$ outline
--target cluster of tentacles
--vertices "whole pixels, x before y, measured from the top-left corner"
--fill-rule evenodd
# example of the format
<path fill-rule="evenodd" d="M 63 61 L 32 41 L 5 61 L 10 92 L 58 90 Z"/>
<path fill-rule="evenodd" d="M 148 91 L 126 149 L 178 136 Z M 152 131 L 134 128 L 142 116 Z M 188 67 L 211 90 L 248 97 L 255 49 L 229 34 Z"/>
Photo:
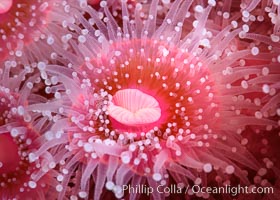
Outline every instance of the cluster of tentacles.
<path fill-rule="evenodd" d="M 279 171 L 280 113 L 280 0 L 239 0 L 235 1 L 195 0 L 111 0 L 103 1 L 89 0 L 46 0 L 1 0 L 0 5 L 0 199 L 6 200 L 13 199 L 23 200 L 32 199 L 46 200 L 111 199 L 269 199 L 279 199 L 280 187 Z"/>

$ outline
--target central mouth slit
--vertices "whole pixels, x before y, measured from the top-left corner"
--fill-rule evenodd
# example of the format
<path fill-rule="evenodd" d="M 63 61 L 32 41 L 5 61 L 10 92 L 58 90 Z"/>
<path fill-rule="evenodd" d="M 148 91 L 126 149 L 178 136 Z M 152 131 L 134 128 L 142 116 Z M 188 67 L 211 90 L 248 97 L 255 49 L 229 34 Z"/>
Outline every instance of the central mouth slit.
<path fill-rule="evenodd" d="M 124 89 L 116 92 L 108 109 L 109 116 L 116 120 L 118 122 L 124 125 L 131 126 L 142 126 L 153 123 L 159 120 L 161 116 L 161 109 L 158 101 L 154 97 L 143 92 L 137 89 Z"/>

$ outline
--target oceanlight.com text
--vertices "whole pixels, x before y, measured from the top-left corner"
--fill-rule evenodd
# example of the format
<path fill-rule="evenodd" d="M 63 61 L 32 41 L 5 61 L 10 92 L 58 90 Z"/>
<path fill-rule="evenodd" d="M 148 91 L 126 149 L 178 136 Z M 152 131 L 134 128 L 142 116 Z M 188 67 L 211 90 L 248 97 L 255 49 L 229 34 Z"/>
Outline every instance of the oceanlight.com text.
<path fill-rule="evenodd" d="M 272 187 L 262 187 L 251 185 L 253 186 L 243 186 L 239 185 L 235 186 L 227 185 L 223 186 L 215 187 L 196 185 L 191 186 L 189 185 L 183 187 L 179 187 L 179 186 L 175 184 L 172 184 L 168 186 L 164 185 L 159 185 L 155 188 L 152 187 L 148 185 L 137 185 L 133 186 L 129 185 L 123 185 L 122 190 L 131 194 L 133 193 L 150 195 L 151 194 L 155 192 L 160 193 L 178 194 L 182 194 L 182 193 L 191 195 L 196 194 L 206 194 L 204 193 L 211 194 L 229 194 L 233 196 L 237 196 L 239 194 L 273 194 L 274 192 L 274 188 Z"/>
<path fill-rule="evenodd" d="M 274 192 L 274 188 L 272 187 L 266 187 L 248 186 L 240 186 L 242 185 L 232 186 L 228 185 L 217 187 L 206 187 L 198 185 L 193 185 L 191 188 L 191 193 L 199 193 L 218 194 L 231 194 L 232 196 L 236 196 L 239 194 L 273 194 Z"/>

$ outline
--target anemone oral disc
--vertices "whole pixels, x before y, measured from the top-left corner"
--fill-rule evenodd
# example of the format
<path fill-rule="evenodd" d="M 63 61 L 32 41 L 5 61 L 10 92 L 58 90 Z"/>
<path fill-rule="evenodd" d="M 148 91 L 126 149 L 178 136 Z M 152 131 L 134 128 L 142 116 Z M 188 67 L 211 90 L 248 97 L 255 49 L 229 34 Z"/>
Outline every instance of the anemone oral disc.
<path fill-rule="evenodd" d="M 155 122 L 160 118 L 161 114 L 161 110 L 158 101 L 153 97 L 137 89 L 125 89 L 117 92 L 113 97 L 112 102 L 108 108 L 109 115 L 120 123 L 127 125 L 134 126 L 148 124 Z"/>

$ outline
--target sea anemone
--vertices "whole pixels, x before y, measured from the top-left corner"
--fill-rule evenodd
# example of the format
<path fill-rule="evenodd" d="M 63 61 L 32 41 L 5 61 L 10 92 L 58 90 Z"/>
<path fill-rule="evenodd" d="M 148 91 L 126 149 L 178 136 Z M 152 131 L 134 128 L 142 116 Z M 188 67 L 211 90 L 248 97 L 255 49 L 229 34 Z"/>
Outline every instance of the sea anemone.
<path fill-rule="evenodd" d="M 173 182 L 183 187 L 194 184 L 200 185 L 239 184 L 251 186 L 256 173 L 264 175 L 263 171 L 270 165 L 260 163 L 250 152 L 254 152 L 247 144 L 245 136 L 254 137 L 254 133 L 276 130 L 279 126 L 279 57 L 279 45 L 275 40 L 278 33 L 277 22 L 274 27 L 273 36 L 261 33 L 250 33 L 249 25 L 256 23 L 253 19 L 262 19 L 252 14 L 259 13 L 257 8 L 259 1 L 241 2 L 241 12 L 235 4 L 211 1 L 188 1 L 176 0 L 157 16 L 158 0 L 152 0 L 147 14 L 142 4 L 136 4 L 133 16 L 129 15 L 126 1 L 122 1 L 122 20 L 115 19 L 104 1 L 99 2 L 104 14 L 88 6 L 84 8 L 86 14 L 75 12 L 75 20 L 67 24 L 70 30 L 71 51 L 60 50 L 57 54 L 60 64 L 52 65 L 42 61 L 37 66 L 46 85 L 45 92 L 55 97 L 48 101 L 30 105 L 27 109 L 41 115 L 41 121 L 51 116 L 57 116 L 51 128 L 40 138 L 45 142 L 38 150 L 32 153 L 32 157 L 40 157 L 48 150 L 53 154 L 54 162 L 60 172 L 57 178 L 61 183 L 56 186 L 59 192 L 58 199 L 69 198 L 90 198 L 99 199 L 106 189 L 112 191 L 117 198 L 121 198 L 129 194 L 123 190 L 123 185 L 137 186 L 143 183 L 155 188 L 159 185 L 169 186 Z M 154 199 L 162 199 L 169 194 L 155 192 L 151 194 Z M 276 4 L 266 3 L 270 13 L 278 9 Z M 188 191 L 187 195 L 196 195 L 200 197 L 208 198 L 209 194 L 193 193 Z M 133 199 L 139 198 L 142 194 L 130 193 L 128 198 Z M 261 186 L 273 184 L 268 181 Z M 273 169 L 272 173 L 278 172 Z"/>
<path fill-rule="evenodd" d="M 20 0 L 3 0 L 0 4 L 0 51 L 1 55 L 0 60 L 2 65 L 5 60 L 15 60 L 20 63 L 27 64 L 40 60 L 49 60 L 51 57 L 52 49 L 52 45 L 56 44 L 60 46 L 60 48 L 67 48 L 65 36 L 67 32 L 63 27 L 63 24 L 67 21 L 72 21 L 73 19 L 71 12 L 80 8 L 84 5 L 83 1 L 61 1 L 53 0 L 49 1 L 33 0 L 26 1 Z"/>
<path fill-rule="evenodd" d="M 0 147 L 1 151 L 0 156 L 0 181 L 1 185 L 0 194 L 1 199 L 10 199 L 14 198 L 19 199 L 45 199 L 47 192 L 52 191 L 53 196 L 56 194 L 50 185 L 52 183 L 56 181 L 50 174 L 40 173 L 41 167 L 43 166 L 48 169 L 49 160 L 50 154 L 46 160 L 43 155 L 40 159 L 40 162 L 34 163 L 30 163 L 28 156 L 31 151 L 35 149 L 39 145 L 35 142 L 37 135 L 31 130 L 26 128 L 23 124 L 22 126 L 18 126 L 8 129 L 4 132 L 3 128 L 1 126 L 0 143 Z M 39 164 L 44 160 L 45 164 L 43 165 Z M 40 178 L 39 173 L 44 175 Z"/>
<path fill-rule="evenodd" d="M 0 69 L 0 186 L 0 199 L 46 199 L 46 193 L 53 190 L 52 184 L 54 183 L 57 175 L 50 166 L 53 157 L 47 151 L 35 162 L 31 162 L 29 155 L 32 151 L 36 150 L 41 145 L 38 132 L 45 131 L 39 124 L 39 121 L 33 113 L 28 113 L 26 109 L 32 102 L 38 103 L 38 99 L 39 95 L 31 94 L 33 86 L 37 84 L 40 79 L 39 75 L 28 76 L 28 70 L 23 70 L 17 75 L 12 76 L 11 74 L 12 62 L 6 61 L 4 69 Z M 51 195 L 55 195 L 54 191 Z"/>

